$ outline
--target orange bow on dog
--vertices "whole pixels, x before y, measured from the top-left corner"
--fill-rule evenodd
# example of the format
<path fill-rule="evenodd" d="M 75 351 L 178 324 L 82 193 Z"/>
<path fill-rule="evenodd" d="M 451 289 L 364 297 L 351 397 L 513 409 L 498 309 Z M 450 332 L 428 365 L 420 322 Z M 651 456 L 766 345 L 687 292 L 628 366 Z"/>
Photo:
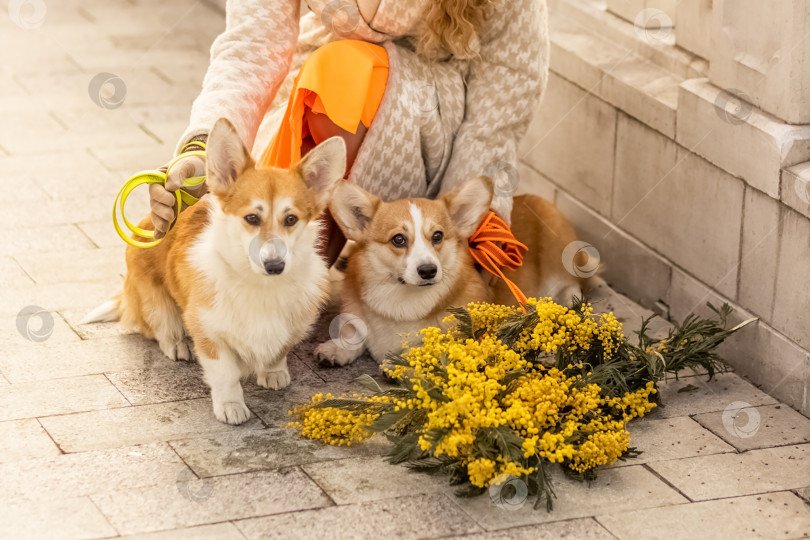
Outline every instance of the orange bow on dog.
<path fill-rule="evenodd" d="M 523 251 L 528 250 L 527 246 L 517 240 L 506 223 L 496 216 L 495 212 L 490 212 L 484 219 L 478 228 L 469 239 L 469 250 L 473 257 L 481 266 L 494 275 L 503 279 L 525 313 L 525 308 L 522 307 L 527 301 L 525 294 L 510 280 L 502 273 L 501 266 L 513 270 L 523 265 Z"/>

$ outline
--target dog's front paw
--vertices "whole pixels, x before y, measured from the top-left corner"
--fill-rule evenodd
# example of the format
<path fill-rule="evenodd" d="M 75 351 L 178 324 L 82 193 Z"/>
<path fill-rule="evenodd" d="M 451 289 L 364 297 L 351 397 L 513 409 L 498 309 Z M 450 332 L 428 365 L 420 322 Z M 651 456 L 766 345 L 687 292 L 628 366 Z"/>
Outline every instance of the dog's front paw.
<path fill-rule="evenodd" d="M 279 390 L 289 386 L 291 379 L 289 372 L 286 370 L 269 371 L 260 373 L 257 374 L 257 385 L 274 390 Z"/>
<path fill-rule="evenodd" d="M 247 421 L 250 416 L 250 412 L 244 402 L 238 402 L 233 401 L 221 403 L 214 402 L 214 413 L 217 419 L 224 423 L 235 425 L 239 425 Z"/>
<path fill-rule="evenodd" d="M 334 340 L 330 340 L 319 345 L 315 351 L 316 358 L 321 366 L 343 366 L 351 363 L 357 358 L 362 351 L 353 350 L 339 346 Z"/>

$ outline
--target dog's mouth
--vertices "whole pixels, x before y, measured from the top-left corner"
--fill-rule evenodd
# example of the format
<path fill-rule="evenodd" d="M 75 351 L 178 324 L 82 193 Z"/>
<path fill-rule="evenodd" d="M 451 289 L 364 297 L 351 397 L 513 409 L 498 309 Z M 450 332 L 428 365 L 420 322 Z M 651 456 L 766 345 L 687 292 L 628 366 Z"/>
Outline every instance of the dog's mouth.
<path fill-rule="evenodd" d="M 437 284 L 439 282 L 436 280 L 426 280 L 417 284 L 412 284 L 405 281 L 401 276 L 396 279 L 400 284 L 408 286 L 426 287 L 430 287 Z"/>

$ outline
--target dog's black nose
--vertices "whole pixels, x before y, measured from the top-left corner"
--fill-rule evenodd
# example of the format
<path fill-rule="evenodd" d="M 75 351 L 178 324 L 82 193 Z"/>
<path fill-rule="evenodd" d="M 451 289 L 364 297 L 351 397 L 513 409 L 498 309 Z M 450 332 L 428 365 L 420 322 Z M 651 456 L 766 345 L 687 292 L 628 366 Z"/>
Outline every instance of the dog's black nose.
<path fill-rule="evenodd" d="M 277 275 L 282 273 L 285 267 L 285 262 L 282 260 L 270 260 L 264 262 L 264 267 L 266 271 L 269 275 Z"/>
<path fill-rule="evenodd" d="M 424 279 L 431 279 L 435 277 L 437 273 L 437 266 L 434 264 L 423 264 L 418 267 L 417 271 L 420 277 Z"/>

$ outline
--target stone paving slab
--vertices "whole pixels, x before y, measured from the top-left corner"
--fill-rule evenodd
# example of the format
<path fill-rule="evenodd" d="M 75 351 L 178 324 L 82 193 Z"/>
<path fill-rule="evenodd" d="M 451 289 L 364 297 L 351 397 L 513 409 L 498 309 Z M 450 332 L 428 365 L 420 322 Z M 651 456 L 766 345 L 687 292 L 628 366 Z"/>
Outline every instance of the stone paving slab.
<path fill-rule="evenodd" d="M 27 459 L 40 458 L 59 455 L 60 451 L 36 419 L 26 419 L 22 420 L 0 422 L 0 464 Z"/>
<path fill-rule="evenodd" d="M 643 466 L 630 466 L 599 471 L 598 478 L 592 482 L 582 482 L 565 476 L 559 468 L 552 468 L 552 477 L 557 497 L 554 502 L 554 510 L 550 513 L 546 512 L 544 504 L 537 510 L 533 510 L 533 499 L 528 499 L 518 508 L 506 508 L 499 497 L 497 489 L 480 497 L 466 499 L 460 498 L 455 499 L 456 503 L 486 530 L 496 530 L 522 525 L 537 524 L 574 518 L 587 517 L 610 511 L 630 510 L 684 503 L 689 501 Z"/>
<path fill-rule="evenodd" d="M 192 400 L 73 414 L 69 415 L 45 417 L 40 420 L 45 428 L 63 450 L 67 452 L 80 452 L 156 442 L 199 435 L 207 435 L 219 432 L 227 433 L 236 430 L 249 430 L 262 427 L 261 421 L 254 416 L 240 426 L 232 426 L 220 422 L 214 417 L 210 398 Z"/>
<path fill-rule="evenodd" d="M 234 524 L 228 522 L 215 524 L 156 532 L 123 536 L 122 539 L 131 540 L 244 540 L 244 535 L 236 528 Z"/>
<path fill-rule="evenodd" d="M 676 460 L 650 463 L 651 468 L 693 501 L 698 501 L 726 497 L 730 497 L 786 490 L 810 486 L 810 444 L 754 450 L 741 454 L 721 454 Z"/>
<path fill-rule="evenodd" d="M 389 446 L 381 436 L 361 444 L 349 447 L 332 446 L 299 437 L 291 428 L 269 428 L 265 430 L 242 431 L 203 438 L 193 438 L 169 441 L 175 451 L 199 477 L 216 476 L 273 469 L 322 462 L 329 462 L 362 456 L 379 456 L 387 451 Z M 305 472 L 322 486 L 322 479 L 318 478 L 309 468 L 305 468 Z"/>
<path fill-rule="evenodd" d="M 172 483 L 184 472 L 190 472 L 182 460 L 165 443 L 134 446 L 100 451 L 58 455 L 45 459 L 34 459 L 0 465 L 3 481 L 0 485 L 0 498 L 7 501 L 22 500 L 41 501 L 91 495 L 118 490 L 134 489 L 154 485 L 166 485 Z"/>
<path fill-rule="evenodd" d="M 642 453 L 636 458 L 616 462 L 616 467 L 721 453 L 734 452 L 734 448 L 690 418 L 686 417 L 676 417 L 667 419 L 651 419 L 647 418 L 631 423 L 628 427 L 631 439 L 631 445 Z"/>
<path fill-rule="evenodd" d="M 41 416 L 50 417 L 68 413 L 129 406 L 129 402 L 118 391 L 103 374 L 11 385 L 0 394 L 0 421 L 30 418 Z"/>
<path fill-rule="evenodd" d="M 710 382 L 706 376 L 682 377 L 678 380 L 672 378 L 660 384 L 660 395 L 663 405 L 655 409 L 651 414 L 651 418 L 667 418 L 711 412 L 722 411 L 734 402 L 743 401 L 752 405 L 763 405 L 776 404 L 777 400 L 758 389 L 750 383 L 733 373 L 717 374 Z"/>
<path fill-rule="evenodd" d="M 605 528 L 601 526 L 592 518 L 583 518 L 538 525 L 511 528 L 499 531 L 491 531 L 461 536 L 445 537 L 446 538 L 465 538 L 473 540 L 610 540 L 616 538 L 608 532 Z"/>
<path fill-rule="evenodd" d="M 231 520 L 289 512 L 293 515 L 302 515 L 298 511 L 331 505 L 331 500 L 299 469 L 292 469 L 225 476 L 202 480 L 192 476 L 179 480 L 173 479 L 169 484 L 152 487 L 123 490 L 92 496 L 93 501 L 120 534 L 130 534 L 166 530 Z"/>
<path fill-rule="evenodd" d="M 719 436 L 739 451 L 757 449 L 810 442 L 810 420 L 792 409 L 784 405 L 772 405 L 753 407 L 744 402 L 739 402 L 730 406 L 722 412 L 706 413 L 693 416 L 696 421 Z"/>
<path fill-rule="evenodd" d="M 689 540 L 700 538 L 769 539 L 783 539 L 806 538 L 810 527 L 810 507 L 791 492 L 778 492 L 765 495 L 714 500 L 690 504 L 677 505 L 602 516 L 597 516 L 597 520 L 619 539 L 674 540 L 678 539 Z"/>
<path fill-rule="evenodd" d="M 8 538 L 88 539 L 117 536 L 117 532 L 88 497 L 72 497 L 65 499 L 32 503 L 12 503 L 0 505 L 0 537 Z"/>
<path fill-rule="evenodd" d="M 453 501 L 443 494 L 397 498 L 352 505 L 334 506 L 322 509 L 291 513 L 236 522 L 237 527 L 250 539 L 289 538 L 291 530 L 301 538 L 316 538 L 336 535 L 342 538 L 364 539 L 397 538 L 407 539 L 429 537 L 439 537 L 477 532 L 481 529 L 469 520 Z"/>

